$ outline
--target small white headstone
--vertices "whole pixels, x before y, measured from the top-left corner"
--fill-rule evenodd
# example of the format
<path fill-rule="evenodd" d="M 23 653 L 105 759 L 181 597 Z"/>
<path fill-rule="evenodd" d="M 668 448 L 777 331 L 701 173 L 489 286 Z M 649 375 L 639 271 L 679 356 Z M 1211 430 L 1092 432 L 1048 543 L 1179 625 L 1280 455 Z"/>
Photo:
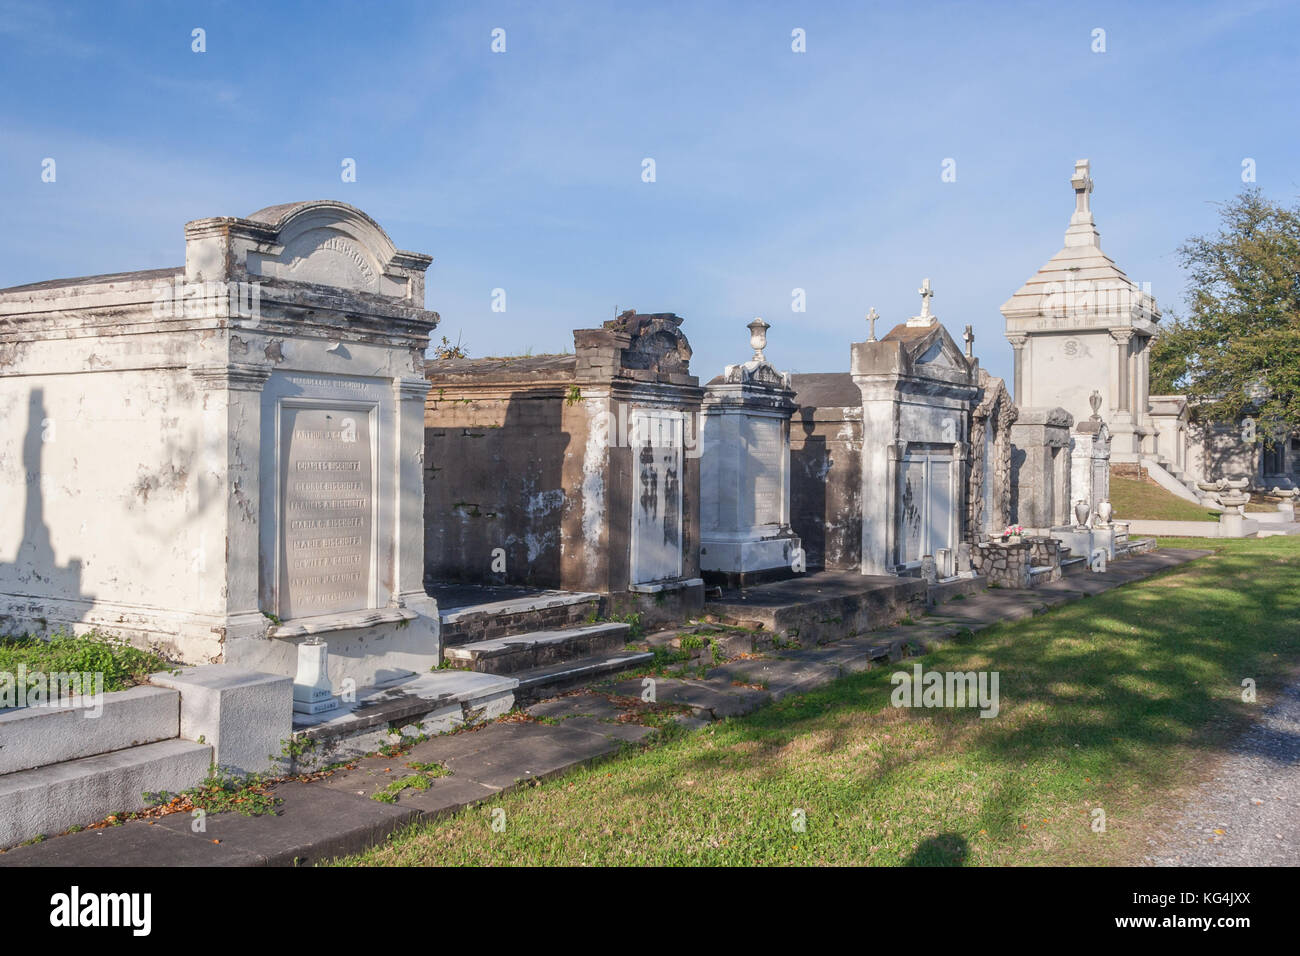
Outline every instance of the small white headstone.
<path fill-rule="evenodd" d="M 298 646 L 298 666 L 293 689 L 293 708 L 296 713 L 315 714 L 337 709 L 338 701 L 332 696 L 332 687 L 328 678 L 328 645 L 322 641 L 307 641 Z"/>

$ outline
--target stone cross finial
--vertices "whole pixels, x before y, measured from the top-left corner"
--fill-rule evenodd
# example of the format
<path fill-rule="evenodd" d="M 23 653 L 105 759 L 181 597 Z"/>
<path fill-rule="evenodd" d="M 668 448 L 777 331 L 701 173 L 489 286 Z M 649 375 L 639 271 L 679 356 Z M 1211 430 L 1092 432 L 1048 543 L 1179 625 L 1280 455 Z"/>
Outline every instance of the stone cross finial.
<path fill-rule="evenodd" d="M 869 323 L 870 331 L 868 342 L 874 342 L 878 341 L 876 335 L 876 322 L 880 316 L 873 306 L 865 317 Z"/>
<path fill-rule="evenodd" d="M 975 338 L 972 325 L 968 324 L 965 328 L 963 335 L 963 339 L 966 346 L 966 351 L 965 353 L 967 358 L 973 358 L 973 343 Z"/>
<path fill-rule="evenodd" d="M 766 362 L 763 351 L 766 344 L 766 332 L 771 326 L 760 317 L 756 317 L 747 327 L 750 331 L 750 344 L 754 351 L 753 362 Z"/>
<path fill-rule="evenodd" d="M 1076 194 L 1076 213 L 1082 215 L 1090 215 L 1090 194 L 1093 189 L 1094 184 L 1090 176 L 1090 163 L 1088 159 L 1076 160 L 1074 173 L 1071 182 Z"/>
<path fill-rule="evenodd" d="M 921 288 L 918 291 L 922 298 L 922 307 L 920 317 L 925 318 L 931 317 L 930 304 L 930 299 L 934 295 L 930 280 L 927 276 L 923 281 Z"/>

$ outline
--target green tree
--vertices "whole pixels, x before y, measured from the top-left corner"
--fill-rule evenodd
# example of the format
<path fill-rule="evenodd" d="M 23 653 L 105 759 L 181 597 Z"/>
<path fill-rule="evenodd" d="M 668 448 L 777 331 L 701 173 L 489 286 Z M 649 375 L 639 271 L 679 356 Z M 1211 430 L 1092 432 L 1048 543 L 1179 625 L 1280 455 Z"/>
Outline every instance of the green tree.
<path fill-rule="evenodd" d="M 1188 274 L 1187 315 L 1174 317 L 1153 345 L 1151 372 L 1153 393 L 1186 392 L 1192 401 L 1193 414 L 1200 420 L 1235 421 L 1244 415 L 1255 416 L 1261 437 L 1291 433 L 1300 423 L 1300 206 L 1288 209 L 1265 198 L 1256 187 L 1221 205 L 1219 233 L 1191 238 L 1179 248 L 1180 262 Z"/>

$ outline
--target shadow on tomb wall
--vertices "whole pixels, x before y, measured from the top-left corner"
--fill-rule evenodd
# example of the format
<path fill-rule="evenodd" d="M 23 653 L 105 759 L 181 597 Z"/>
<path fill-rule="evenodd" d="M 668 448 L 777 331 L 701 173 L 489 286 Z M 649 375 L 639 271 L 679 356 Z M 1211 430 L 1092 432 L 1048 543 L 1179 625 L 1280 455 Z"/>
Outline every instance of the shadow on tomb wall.
<path fill-rule="evenodd" d="M 23 473 L 25 496 L 21 539 L 12 563 L 0 563 L 0 587 L 5 595 L 4 607 L 0 609 L 0 633 L 11 636 L 25 636 L 29 633 L 46 633 L 84 621 L 94 596 L 82 592 L 83 564 L 80 558 L 71 558 L 64 566 L 58 563 L 49 526 L 46 521 L 44 480 L 51 477 L 42 469 L 46 444 L 57 436 L 46 431 L 48 423 L 43 390 L 35 387 L 28 396 L 28 419 L 22 447 Z M 60 607 L 51 621 L 50 599 L 59 603 Z"/>
<path fill-rule="evenodd" d="M 439 581 L 555 588 L 561 587 L 561 547 L 563 518 L 567 507 L 563 471 L 570 435 L 563 430 L 563 404 L 562 400 L 513 397 L 508 401 L 502 424 L 427 427 L 426 432 L 425 481 L 426 587 Z"/>
<path fill-rule="evenodd" d="M 802 444 L 791 448 L 791 528 L 798 537 L 805 554 L 806 567 L 810 570 L 820 570 L 825 568 L 827 530 L 826 497 L 826 477 L 830 469 L 829 449 L 825 438 L 814 434 L 815 425 L 809 408 L 800 409 L 799 417 L 791 422 L 792 437 L 797 429 L 803 432 Z"/>
<path fill-rule="evenodd" d="M 1027 451 L 1013 446 L 1010 457 L 1010 521 L 1017 523 L 1023 523 L 1020 514 L 1020 474 L 1027 458 Z"/>

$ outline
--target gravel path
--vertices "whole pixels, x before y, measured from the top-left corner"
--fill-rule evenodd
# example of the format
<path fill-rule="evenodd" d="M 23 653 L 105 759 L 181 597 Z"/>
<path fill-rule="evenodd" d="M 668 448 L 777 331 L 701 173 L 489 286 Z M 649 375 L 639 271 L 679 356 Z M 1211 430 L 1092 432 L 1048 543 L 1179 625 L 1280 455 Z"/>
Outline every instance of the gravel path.
<path fill-rule="evenodd" d="M 1181 817 L 1156 844 L 1146 863 L 1163 866 L 1190 865 L 1229 866 L 1300 865 L 1300 682 L 1287 687 L 1280 697 L 1236 743 L 1213 777 L 1195 789 L 1181 813 Z"/>

